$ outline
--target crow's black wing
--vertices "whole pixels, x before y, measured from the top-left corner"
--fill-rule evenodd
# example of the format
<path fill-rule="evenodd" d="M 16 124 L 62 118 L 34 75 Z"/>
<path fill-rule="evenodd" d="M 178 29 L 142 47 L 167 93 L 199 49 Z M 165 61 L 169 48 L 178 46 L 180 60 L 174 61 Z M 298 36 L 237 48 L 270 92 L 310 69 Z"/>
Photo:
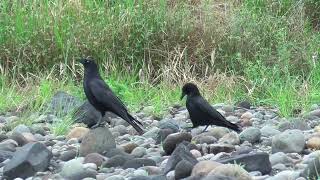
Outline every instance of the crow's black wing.
<path fill-rule="evenodd" d="M 205 120 L 209 122 L 209 124 L 226 127 L 232 129 L 236 131 L 239 131 L 239 127 L 237 125 L 230 122 L 226 120 L 224 116 L 223 116 L 206 101 L 203 97 L 199 96 L 195 98 L 194 97 L 192 102 L 195 107 L 197 107 L 198 111 L 202 113 L 201 118 L 205 118 L 202 120 Z"/>
<path fill-rule="evenodd" d="M 126 107 L 122 102 L 112 91 L 106 84 L 102 79 L 93 79 L 93 80 L 89 82 L 89 87 L 92 94 L 98 102 L 98 104 L 102 104 L 103 105 L 105 109 L 114 113 L 120 117 L 125 120 L 131 125 L 139 132 L 142 132 L 142 129 L 135 123 L 141 124 L 141 122 L 140 122 L 131 116 L 128 112 Z"/>
<path fill-rule="evenodd" d="M 102 104 L 108 109 L 115 111 L 118 109 L 127 110 L 126 106 L 123 103 L 112 91 L 104 81 L 100 79 L 94 79 L 89 82 L 90 93 L 91 91 L 93 95 L 97 101 L 101 104 Z"/>

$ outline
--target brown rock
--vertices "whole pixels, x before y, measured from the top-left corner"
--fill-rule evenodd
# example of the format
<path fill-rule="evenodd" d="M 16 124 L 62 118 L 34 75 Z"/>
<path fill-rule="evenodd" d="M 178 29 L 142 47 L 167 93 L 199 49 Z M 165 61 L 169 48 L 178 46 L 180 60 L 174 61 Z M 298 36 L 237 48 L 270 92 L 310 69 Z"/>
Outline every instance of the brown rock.
<path fill-rule="evenodd" d="M 72 139 L 70 138 L 75 138 L 80 139 L 84 137 L 89 131 L 89 129 L 84 127 L 76 127 L 74 128 L 70 131 L 66 137 L 67 140 Z"/>
<path fill-rule="evenodd" d="M 309 138 L 306 144 L 307 148 L 311 149 L 320 150 L 320 133 L 316 133 L 310 138 Z"/>
<path fill-rule="evenodd" d="M 199 162 L 194 166 L 192 171 L 191 176 L 200 175 L 206 176 L 207 175 L 214 169 L 223 164 L 213 161 L 209 161 L 209 160 L 207 161 L 203 161 Z"/>
<path fill-rule="evenodd" d="M 98 153 L 91 153 L 87 155 L 84 160 L 84 163 L 93 163 L 97 165 L 97 167 L 101 166 L 104 161 L 104 156 L 103 156 Z"/>
<path fill-rule="evenodd" d="M 166 153 L 167 154 L 171 154 L 174 150 L 178 144 L 184 141 L 186 141 L 190 142 L 192 138 L 191 134 L 186 132 L 182 132 L 178 133 L 175 133 L 168 135 L 163 143 L 163 148 Z"/>
<path fill-rule="evenodd" d="M 130 154 L 133 150 L 134 149 L 139 146 L 135 143 L 131 142 L 130 142 L 122 145 L 121 146 L 125 152 Z"/>
<path fill-rule="evenodd" d="M 116 146 L 115 141 L 110 131 L 107 127 L 98 127 L 98 128 L 90 130 L 83 138 L 83 139 L 80 145 L 80 156 L 85 156 L 91 153 L 99 153 L 101 154 L 115 148 Z"/>
<path fill-rule="evenodd" d="M 219 141 L 219 143 L 226 144 L 236 145 L 240 144 L 240 139 L 238 134 L 234 132 L 231 132 L 227 134 L 222 137 Z"/>
<path fill-rule="evenodd" d="M 22 134 L 26 139 L 28 142 L 36 142 L 37 141 L 33 134 L 31 133 L 25 132 L 27 133 L 22 133 Z"/>
<path fill-rule="evenodd" d="M 222 165 L 217 167 L 211 171 L 208 175 L 223 175 L 229 177 L 235 177 L 235 179 L 240 180 L 252 180 L 252 179 L 247 171 L 244 170 L 241 166 L 234 164 L 224 164 Z"/>

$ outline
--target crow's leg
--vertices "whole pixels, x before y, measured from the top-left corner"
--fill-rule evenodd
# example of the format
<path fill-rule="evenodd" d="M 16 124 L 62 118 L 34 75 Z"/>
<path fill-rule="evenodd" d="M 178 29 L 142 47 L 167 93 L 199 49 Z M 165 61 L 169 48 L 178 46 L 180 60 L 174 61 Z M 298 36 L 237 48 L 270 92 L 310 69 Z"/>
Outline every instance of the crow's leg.
<path fill-rule="evenodd" d="M 208 124 L 202 132 L 205 132 L 209 126 Z"/>
<path fill-rule="evenodd" d="M 92 125 L 92 129 L 94 129 L 100 127 L 104 127 L 105 125 L 104 121 L 103 123 L 103 118 L 105 113 L 102 113 L 102 115 L 99 119 L 97 123 L 93 126 Z"/>

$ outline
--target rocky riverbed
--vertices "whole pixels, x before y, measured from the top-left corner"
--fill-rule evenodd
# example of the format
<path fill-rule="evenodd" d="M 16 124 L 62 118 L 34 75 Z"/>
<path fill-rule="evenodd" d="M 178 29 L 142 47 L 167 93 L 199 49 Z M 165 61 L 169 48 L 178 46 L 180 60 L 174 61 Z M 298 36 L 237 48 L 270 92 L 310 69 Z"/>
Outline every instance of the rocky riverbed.
<path fill-rule="evenodd" d="M 183 107 L 178 106 L 169 108 L 167 115 L 161 119 L 155 118 L 150 114 L 152 107 L 147 107 L 133 115 L 143 122 L 145 133 L 140 137 L 134 129 L 121 119 L 111 115 L 107 118 L 110 125 L 93 129 L 89 129 L 82 124 L 93 124 L 99 115 L 86 103 L 84 103 L 69 95 L 62 93 L 54 97 L 47 107 L 53 109 L 51 113 L 38 114 L 34 119 L 34 124 L 28 126 L 21 124 L 12 129 L 3 128 L 8 124 L 20 120 L 17 116 L 7 113 L 0 117 L 0 125 L 2 129 L 0 137 L 0 176 L 4 179 L 63 179 L 78 180 L 82 179 L 117 180 L 129 179 L 134 180 L 172 180 L 176 179 L 195 180 L 201 179 L 206 180 L 296 180 L 316 179 L 320 170 L 320 107 L 314 105 L 311 111 L 295 118 L 285 119 L 278 116 L 277 110 L 263 107 L 250 107 L 246 102 L 240 106 L 221 104 L 213 105 L 231 122 L 241 124 L 243 131 L 239 134 L 222 127 L 209 127 L 207 132 L 201 132 L 205 127 L 200 127 L 187 132 L 187 127 L 191 126 L 187 110 Z M 53 114 L 62 109 L 64 113 L 68 113 L 69 106 L 61 105 L 61 101 L 75 107 L 80 106 L 81 112 L 77 111 L 75 121 L 84 123 L 75 123 L 65 136 L 55 136 L 50 129 L 51 123 L 60 119 Z M 56 106 L 63 107 L 57 110 Z"/>

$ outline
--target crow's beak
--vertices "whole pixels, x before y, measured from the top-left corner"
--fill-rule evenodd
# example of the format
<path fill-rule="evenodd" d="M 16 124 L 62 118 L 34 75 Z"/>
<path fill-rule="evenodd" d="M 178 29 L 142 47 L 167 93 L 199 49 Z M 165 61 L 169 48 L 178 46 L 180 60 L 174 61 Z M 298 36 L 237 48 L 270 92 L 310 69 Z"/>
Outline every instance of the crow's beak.
<path fill-rule="evenodd" d="M 180 98 L 182 100 L 186 94 L 183 92 Z"/>

